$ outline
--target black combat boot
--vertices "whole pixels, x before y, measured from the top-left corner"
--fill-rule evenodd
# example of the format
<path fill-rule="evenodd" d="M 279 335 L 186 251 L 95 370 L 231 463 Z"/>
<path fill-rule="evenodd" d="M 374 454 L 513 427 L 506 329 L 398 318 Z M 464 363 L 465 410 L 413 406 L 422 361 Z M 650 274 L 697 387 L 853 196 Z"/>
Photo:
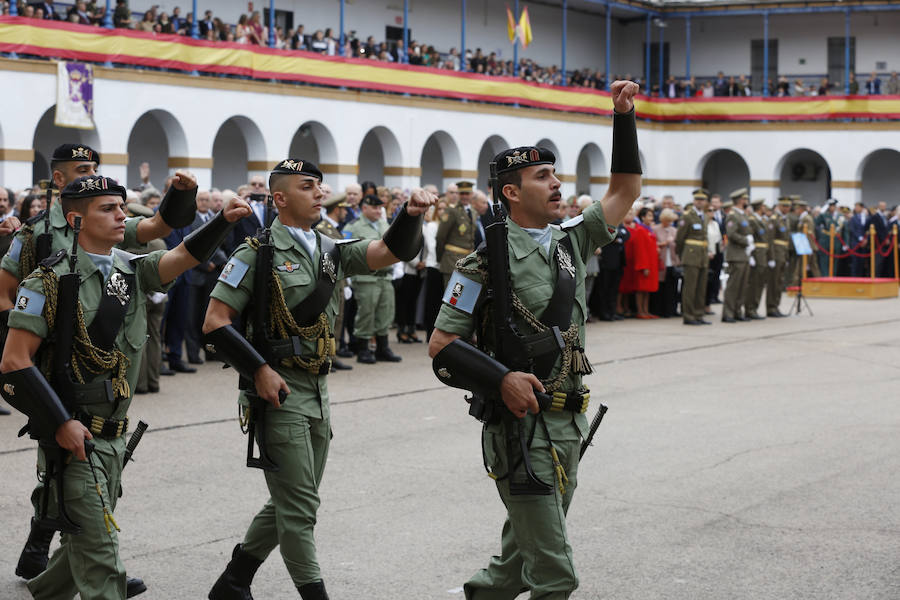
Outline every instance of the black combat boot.
<path fill-rule="evenodd" d="M 376 356 L 369 348 L 369 342 L 368 338 L 365 339 L 361 338 L 357 338 L 357 343 L 356 347 L 357 355 L 357 362 L 367 364 L 372 364 L 376 363 Z"/>
<path fill-rule="evenodd" d="M 379 361 L 394 362 L 398 362 L 402 361 L 402 357 L 395 355 L 390 348 L 388 342 L 388 336 L 384 335 L 382 336 L 376 336 L 376 344 L 375 359 Z"/>
<path fill-rule="evenodd" d="M 253 600 L 250 590 L 250 586 L 253 578 L 262 561 L 243 551 L 241 544 L 237 544 L 233 550 L 232 557 L 225 570 L 213 586 L 208 596 L 209 600 Z"/>
<path fill-rule="evenodd" d="M 32 579 L 36 577 L 46 569 L 49 558 L 49 550 L 55 529 L 44 527 L 32 517 L 30 533 L 21 554 L 15 570 L 16 575 L 25 579 Z"/>
<path fill-rule="evenodd" d="M 299 594 L 303 600 L 329 600 L 329 597 L 326 591 L 323 580 L 320 580 L 315 582 L 309 583 L 298 587 Z"/>
<path fill-rule="evenodd" d="M 141 578 L 136 578 L 128 577 L 126 581 L 126 598 L 130 598 L 139 595 L 147 590 L 147 587 Z"/>

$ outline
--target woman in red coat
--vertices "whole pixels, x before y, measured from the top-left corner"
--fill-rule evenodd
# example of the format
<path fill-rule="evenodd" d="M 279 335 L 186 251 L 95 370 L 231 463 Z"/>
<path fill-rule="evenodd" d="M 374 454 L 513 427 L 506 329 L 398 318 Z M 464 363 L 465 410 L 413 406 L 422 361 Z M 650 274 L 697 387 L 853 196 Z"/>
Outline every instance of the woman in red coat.
<path fill-rule="evenodd" d="M 649 226 L 635 220 L 634 211 L 630 211 L 623 220 L 623 224 L 631 234 L 625 245 L 625 257 L 626 262 L 619 288 L 620 296 L 620 310 L 622 306 L 622 295 L 634 293 L 637 313 L 636 317 L 642 319 L 651 319 L 658 318 L 649 313 L 649 293 L 657 291 L 659 283 L 658 278 L 658 254 L 655 234 Z M 642 220 L 650 220 L 652 225 L 653 213 L 650 208 L 641 208 L 637 217 Z"/>

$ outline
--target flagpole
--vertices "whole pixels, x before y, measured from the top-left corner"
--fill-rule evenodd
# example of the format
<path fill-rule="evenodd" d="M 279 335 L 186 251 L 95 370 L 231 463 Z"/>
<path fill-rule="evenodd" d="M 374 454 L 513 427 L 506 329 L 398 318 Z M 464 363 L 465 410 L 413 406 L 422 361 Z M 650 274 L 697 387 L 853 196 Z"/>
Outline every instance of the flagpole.
<path fill-rule="evenodd" d="M 606 42 L 605 63 L 606 75 L 605 73 L 606 86 L 606 90 L 609 91 L 611 82 L 610 65 L 610 55 L 611 45 L 610 41 L 611 33 L 611 8 L 609 0 L 606 1 Z"/>
<path fill-rule="evenodd" d="M 339 22 L 340 34 L 339 39 L 340 47 L 339 52 L 340 56 L 346 56 L 345 49 L 346 42 L 345 33 L 345 0 L 340 0 L 339 9 Z"/>
<path fill-rule="evenodd" d="M 513 40 L 513 76 L 518 77 L 519 66 L 518 63 L 518 40 L 517 38 Z M 516 19 L 519 19 L 519 0 L 515 0 L 514 14 Z"/>
<path fill-rule="evenodd" d="M 567 85 L 566 56 L 567 52 L 567 0 L 563 0 L 562 7 L 562 56 L 561 60 L 562 80 L 562 84 L 563 86 Z"/>
<path fill-rule="evenodd" d="M 409 8 L 409 0 L 404 0 L 403 15 L 403 33 L 404 53 L 401 62 L 408 63 L 408 55 L 409 47 L 408 49 L 409 39 L 408 14 Z"/>

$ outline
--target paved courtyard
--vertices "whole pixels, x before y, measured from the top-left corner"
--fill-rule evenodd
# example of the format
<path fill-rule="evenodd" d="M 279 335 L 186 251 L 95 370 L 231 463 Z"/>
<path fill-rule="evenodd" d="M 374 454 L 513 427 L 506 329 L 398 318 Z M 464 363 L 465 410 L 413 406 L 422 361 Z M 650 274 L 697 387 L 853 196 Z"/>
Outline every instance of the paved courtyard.
<path fill-rule="evenodd" d="M 587 350 L 596 372 L 587 378 L 593 397 L 609 405 L 609 412 L 579 471 L 579 487 L 567 522 L 582 585 L 572 598 L 753 600 L 816 599 L 900 599 L 900 334 L 897 300 L 861 301 L 812 299 L 814 314 L 729 325 L 684 328 L 679 319 L 589 324 Z M 331 597 L 337 600 L 452 600 L 462 598 L 461 584 L 498 550 L 503 508 L 481 465 L 478 424 L 467 415 L 461 393 L 437 384 L 423 345 L 393 345 L 405 360 L 399 364 L 357 365 L 330 378 L 334 437 L 323 486 L 317 533 L 321 564 Z M 142 599 L 203 599 L 266 494 L 262 473 L 243 466 L 246 445 L 236 420 L 234 372 L 212 362 L 195 374 L 164 378 L 162 393 L 137 397 L 130 414 L 152 425 L 124 475 L 124 494 L 117 511 L 123 559 L 131 574 L 143 577 L 150 588 Z M 0 462 L 5 484 L 0 491 L 0 522 L 5 540 L 0 549 L 0 599 L 16 600 L 31 597 L 12 572 L 27 531 L 35 456 L 32 442 L 14 437 L 24 418 L 0 417 Z M 298 598 L 276 550 L 258 572 L 252 591 L 257 599 Z"/>

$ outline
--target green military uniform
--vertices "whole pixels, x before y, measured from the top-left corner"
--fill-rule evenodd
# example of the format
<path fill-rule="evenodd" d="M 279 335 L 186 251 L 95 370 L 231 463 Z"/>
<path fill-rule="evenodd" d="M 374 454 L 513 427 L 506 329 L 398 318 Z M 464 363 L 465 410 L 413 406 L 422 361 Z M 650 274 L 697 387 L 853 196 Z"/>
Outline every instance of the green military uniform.
<path fill-rule="evenodd" d="M 709 260 L 707 226 L 706 216 L 699 213 L 693 205 L 685 209 L 676 236 L 676 251 L 680 258 L 683 269 L 682 298 L 682 313 L 685 323 L 704 321 Z M 694 192 L 696 198 L 701 190 Z"/>
<path fill-rule="evenodd" d="M 567 598 L 578 583 L 566 530 L 565 517 L 577 485 L 580 441 L 587 433 L 587 419 L 581 412 L 544 411 L 524 417 L 525 431 L 534 433 L 530 455 L 536 475 L 544 482 L 555 483 L 552 495 L 510 495 L 508 479 L 497 480 L 497 489 L 507 509 L 507 518 L 502 531 L 500 556 L 492 559 L 489 566 L 476 574 L 465 586 L 467 598 L 514 598 L 525 589 L 531 589 L 532 598 L 552 600 Z M 561 239 L 568 235 L 574 250 L 572 261 L 576 283 L 571 319 L 571 344 L 583 348 L 585 336 L 585 264 L 596 248 L 606 245 L 615 238 L 616 230 L 606 224 L 601 203 L 595 203 L 584 211 L 583 215 L 567 222 L 564 230 L 549 228 L 546 234 L 549 244 L 549 251 L 515 222 L 507 219 L 510 278 L 514 292 L 528 311 L 537 316 L 543 313 L 553 295 L 559 269 L 565 263 L 557 253 Z M 470 340 L 476 328 L 472 305 L 457 301 L 456 292 L 478 296 L 483 278 L 478 266 L 483 259 L 473 252 L 451 278 L 435 325 L 438 329 Z M 486 465 L 493 473 L 506 474 L 510 461 L 506 444 L 506 425 L 502 422 L 485 426 L 482 440 Z M 562 361 L 557 359 L 544 386 L 550 391 L 576 392 L 582 389 L 581 374 L 577 368 L 568 368 L 568 373 L 560 373 Z M 569 482 L 559 485 L 550 449 L 555 449 Z M 525 336 L 536 330 L 517 313 L 516 322 Z"/>
<path fill-rule="evenodd" d="M 392 283 L 393 267 L 388 267 L 372 272 L 360 272 L 351 278 L 358 308 L 354 325 L 354 334 L 358 339 L 367 340 L 374 336 L 387 336 L 390 326 L 394 319 L 395 307 L 394 289 Z M 362 215 L 344 228 L 350 237 L 365 240 L 380 240 L 389 226 L 383 219 L 373 222 Z"/>
<path fill-rule="evenodd" d="M 336 339 L 340 339 L 340 329 L 344 320 L 344 314 L 345 302 L 343 290 L 346 284 L 346 280 L 340 280 L 335 288 L 335 294 L 338 301 L 338 309 L 334 324 L 333 332 Z M 332 239 L 339 240 L 344 239 L 343 233 L 328 219 L 324 217 L 315 227 L 316 231 Z"/>
<path fill-rule="evenodd" d="M 833 226 L 836 235 L 842 233 L 837 211 L 832 213 L 827 208 L 815 218 L 816 239 L 819 245 L 827 251 L 829 251 L 831 244 L 830 234 Z M 817 259 L 820 272 L 822 276 L 827 276 L 832 271 L 829 266 L 834 259 L 829 257 L 827 253 L 817 248 L 815 254 Z M 840 244 L 835 237 L 835 253 L 840 253 Z M 826 206 L 830 207 L 837 204 L 837 200 L 829 200 Z"/>
<path fill-rule="evenodd" d="M 126 441 L 122 426 L 118 436 L 104 437 L 92 428 L 94 449 L 90 463 L 74 460 L 66 467 L 65 476 L 67 511 L 82 528 L 80 535 L 61 534 L 61 547 L 52 556 L 46 570 L 27 584 L 35 598 L 70 598 L 79 592 L 82 598 L 119 600 L 125 597 L 126 579 L 124 567 L 119 556 L 116 528 L 106 528 L 103 504 L 112 512 L 121 493 L 121 474 Z M 122 422 L 126 419 L 138 375 L 141 353 L 147 337 L 146 292 L 165 291 L 169 286 L 159 282 L 158 264 L 163 252 L 155 252 L 138 258 L 119 250 L 113 250 L 111 271 L 106 278 L 90 256 L 79 247 L 77 265 L 81 278 L 79 297 L 86 328 L 91 329 L 103 296 L 115 296 L 120 302 L 127 296 L 127 309 L 115 336 L 114 347 L 109 356 L 116 363 L 107 370 L 78 359 L 79 371 L 86 381 L 68 386 L 77 394 L 83 394 L 70 409 L 87 419 L 94 417 Z M 52 353 L 55 331 L 48 324 L 48 309 L 57 302 L 47 296 L 46 282 L 69 271 L 68 260 L 60 260 L 50 268 L 43 267 L 22 282 L 16 304 L 9 318 L 9 327 L 28 331 L 48 341 Z M 112 379 L 116 400 L 109 403 L 104 382 Z M 94 376 L 88 368 L 101 371 Z M 95 492 L 95 476 L 100 490 Z"/>
<path fill-rule="evenodd" d="M 769 232 L 769 243 L 771 244 L 774 267 L 769 269 L 769 278 L 766 295 L 767 316 L 777 316 L 781 314 L 779 310 L 781 296 L 783 289 L 783 274 L 788 261 L 791 244 L 791 239 L 786 217 L 779 211 L 775 210 L 769 220 L 768 226 Z M 783 206 L 790 206 L 790 201 L 786 199 L 780 199 L 779 204 Z"/>
<path fill-rule="evenodd" d="M 724 297 L 723 320 L 736 319 L 740 320 L 747 318 L 740 315 L 749 275 L 749 266 L 747 250 L 750 241 L 748 237 L 752 235 L 752 230 L 747 217 L 742 210 L 735 206 L 729 214 L 725 224 L 727 239 L 727 245 L 725 251 L 725 260 L 728 264 L 728 279 Z"/>
<path fill-rule="evenodd" d="M 744 305 L 745 314 L 748 318 L 755 319 L 763 318 L 757 312 L 767 283 L 768 263 L 771 258 L 771 250 L 768 239 L 769 235 L 766 223 L 766 216 L 753 212 L 747 215 L 754 240 L 754 249 L 751 255 L 755 264 L 749 267 L 748 285 L 745 292 Z M 754 210 L 761 210 L 763 200 L 753 201 Z"/>
<path fill-rule="evenodd" d="M 436 259 L 439 264 L 439 270 L 443 274 L 445 287 L 454 269 L 458 260 L 466 256 L 475 250 L 474 245 L 476 225 L 475 220 L 475 211 L 468 205 L 464 205 L 460 203 L 446 208 L 441 216 L 436 236 Z"/>
<path fill-rule="evenodd" d="M 280 467 L 279 471 L 266 471 L 265 476 L 270 498 L 254 518 L 244 538 L 242 549 L 259 560 L 264 560 L 275 547 L 280 545 L 282 557 L 294 583 L 298 586 L 321 580 L 316 554 L 313 531 L 319 500 L 318 489 L 323 475 L 331 434 L 326 369 L 318 368 L 333 352 L 332 330 L 338 307 L 337 296 L 332 296 L 318 320 L 297 334 L 301 338 L 302 358 L 308 369 L 294 363 L 271 365 L 289 386 L 290 393 L 280 408 L 267 410 L 265 425 L 269 455 Z M 276 218 L 271 227 L 274 273 L 283 291 L 284 304 L 290 311 L 315 290 L 320 267 L 325 268 L 327 263 L 321 258 L 322 234 L 315 232 L 315 251 L 312 258 L 300 241 Z M 210 295 L 242 314 L 252 302 L 256 252 L 251 244 L 245 243 L 236 248 Z M 370 273 L 366 260 L 367 242 L 341 244 L 340 259 L 334 266 L 334 275 L 338 281 L 347 276 Z"/>

